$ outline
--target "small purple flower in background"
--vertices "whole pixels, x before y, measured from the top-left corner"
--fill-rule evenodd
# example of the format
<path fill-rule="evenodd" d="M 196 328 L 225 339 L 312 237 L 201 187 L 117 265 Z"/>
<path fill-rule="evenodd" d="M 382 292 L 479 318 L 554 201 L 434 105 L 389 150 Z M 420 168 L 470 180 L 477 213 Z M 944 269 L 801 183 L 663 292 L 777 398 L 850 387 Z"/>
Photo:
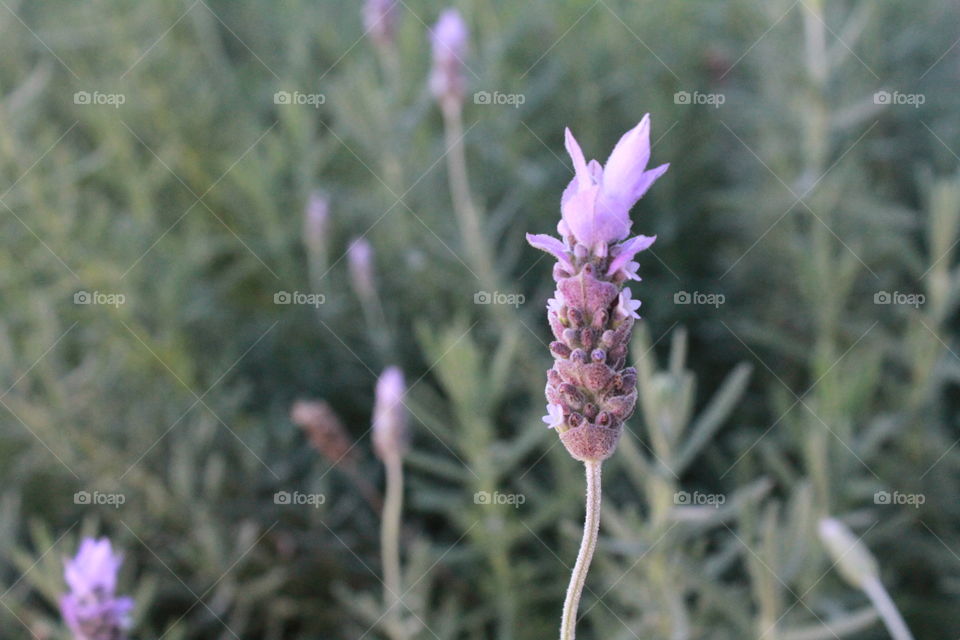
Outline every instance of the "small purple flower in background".
<path fill-rule="evenodd" d="M 595 160 L 587 162 L 580 147 L 568 128 L 565 142 L 576 172 L 561 198 L 562 218 L 557 227 L 561 240 L 547 235 L 526 235 L 531 245 L 552 254 L 557 260 L 553 274 L 558 288 L 548 305 L 548 319 L 556 340 L 550 346 L 555 362 L 547 377 L 548 415 L 543 420 L 557 431 L 573 457 L 579 460 L 602 460 L 613 453 L 624 422 L 632 413 L 636 402 L 636 370 L 625 366 L 630 335 L 640 304 L 623 285 L 629 280 L 639 280 L 634 255 L 650 246 L 656 238 L 640 235 L 628 239 L 632 225 L 628 212 L 667 168 L 667 164 L 648 171 L 650 120 L 647 114 L 638 125 L 621 137 L 604 166 Z"/>
<path fill-rule="evenodd" d="M 60 605 L 64 621 L 77 640 L 122 640 L 130 626 L 130 614 L 134 605 L 130 597 L 117 597 L 115 593 L 118 572 L 122 562 L 121 556 L 113 552 L 110 541 L 106 538 L 98 539 L 86 538 L 82 541 L 76 556 L 65 561 L 64 576 L 70 591 L 61 598 Z"/>
<path fill-rule="evenodd" d="M 308 249 L 313 252 L 322 252 L 326 246 L 329 226 L 329 200 L 325 193 L 318 190 L 310 194 L 304 214 L 304 241 Z"/>
<path fill-rule="evenodd" d="M 345 466 L 356 466 L 357 456 L 353 444 L 341 420 L 329 403 L 322 401 L 298 400 L 292 407 L 290 417 L 292 422 L 300 427 L 306 434 L 312 446 L 322 455 L 334 465 L 343 462 Z"/>
<path fill-rule="evenodd" d="M 377 46 L 383 48 L 390 47 L 394 43 L 397 21 L 397 6 L 400 0 L 366 0 L 363 9 L 363 21 L 365 32 L 369 34 Z"/>
<path fill-rule="evenodd" d="M 464 62 L 467 52 L 469 37 L 469 30 L 460 13 L 455 9 L 450 8 L 443 12 L 432 30 L 431 37 L 433 56 L 433 66 L 430 78 L 430 90 L 444 108 L 460 106 L 463 102 L 466 82 L 463 74 Z"/>
<path fill-rule="evenodd" d="M 378 457 L 384 461 L 395 456 L 401 457 L 406 453 L 409 443 L 406 408 L 403 404 L 403 398 L 406 392 L 405 380 L 402 371 L 395 365 L 384 370 L 377 382 L 373 415 L 372 437 L 374 449 Z"/>
<path fill-rule="evenodd" d="M 370 243 L 361 236 L 352 241 L 348 249 L 347 256 L 349 269 L 353 286 L 356 293 L 362 300 L 367 300 L 373 297 L 376 292 L 373 263 L 373 249 Z"/>

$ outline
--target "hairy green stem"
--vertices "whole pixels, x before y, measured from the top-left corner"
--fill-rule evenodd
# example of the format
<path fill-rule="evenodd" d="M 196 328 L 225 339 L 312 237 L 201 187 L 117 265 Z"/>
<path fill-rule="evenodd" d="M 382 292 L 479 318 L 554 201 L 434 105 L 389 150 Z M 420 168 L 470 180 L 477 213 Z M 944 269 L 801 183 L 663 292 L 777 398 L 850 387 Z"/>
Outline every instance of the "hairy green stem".
<path fill-rule="evenodd" d="M 560 633 L 560 640 L 575 640 L 577 613 L 586 578 L 596 546 L 599 528 L 601 504 L 601 461 L 586 461 L 585 465 L 586 477 L 586 510 L 583 536 L 580 548 L 568 588 L 563 610 Z"/>
<path fill-rule="evenodd" d="M 386 491 L 381 526 L 381 547 L 384 581 L 384 604 L 389 614 L 387 619 L 391 637 L 398 640 L 404 637 L 400 629 L 401 613 L 400 609 L 401 599 L 401 577 L 399 545 L 403 491 L 403 479 L 402 458 L 398 455 L 390 455 L 384 461 L 386 472 Z"/>

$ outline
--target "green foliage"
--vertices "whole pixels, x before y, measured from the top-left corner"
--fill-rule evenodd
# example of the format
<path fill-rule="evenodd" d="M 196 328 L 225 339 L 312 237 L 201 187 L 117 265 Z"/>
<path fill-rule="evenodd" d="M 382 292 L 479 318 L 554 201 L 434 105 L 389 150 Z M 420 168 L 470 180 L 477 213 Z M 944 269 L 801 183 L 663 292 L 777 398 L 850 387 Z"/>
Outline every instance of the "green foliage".
<path fill-rule="evenodd" d="M 841 518 L 878 558 L 882 580 L 917 638 L 947 638 L 960 624 L 957 412 L 960 197 L 956 6 L 945 3 L 701 0 L 682 2 L 456 2 L 472 27 L 468 90 L 524 94 L 523 106 L 465 104 L 463 145 L 492 275 L 479 270 L 453 211 L 443 120 L 426 87 L 430 58 L 426 31 L 444 5 L 433 0 L 402 3 L 395 59 L 381 57 L 363 34 L 358 2 L 8 1 L 0 10 L 0 609 L 4 638 L 68 638 L 56 612 L 63 562 L 84 535 L 109 535 L 125 557 L 120 590 L 137 598 L 134 638 L 369 638 L 385 636 L 377 513 L 356 477 L 383 482 L 368 439 L 373 385 L 383 367 L 396 363 L 406 371 L 414 439 L 409 457 L 402 536 L 405 632 L 409 638 L 526 640 L 554 636 L 582 519 L 583 472 L 540 422 L 549 338 L 543 307 L 552 289 L 548 262 L 524 244 L 524 232 L 552 232 L 570 167 L 562 146 L 562 127 L 571 125 L 589 155 L 607 148 L 648 110 L 653 115 L 653 162 L 673 165 L 634 211 L 635 229 L 659 238 L 641 257 L 645 320 L 634 341 L 641 401 L 616 454 L 605 467 L 605 502 L 597 557 L 581 605 L 583 637 L 820 639 L 885 637 L 869 599 L 842 579 L 816 534 L 820 518 Z M 356 475 L 318 455 L 286 417 L 293 399 L 314 396 L 332 403 L 355 441 Z M 365 307 L 351 289 L 345 251 L 357 235 L 373 244 L 382 315 Z M 318 187 L 331 196 L 327 259 L 308 256 L 302 238 L 304 203 Z M 474 294 L 492 288 L 526 297 L 518 307 L 474 304 Z M 277 292 L 323 293 L 321 306 L 274 304 Z M 275 104 L 277 91 L 324 94 L 320 106 Z M 924 96 L 923 105 L 876 104 L 876 91 Z M 76 103 L 76 91 L 124 96 L 121 106 Z M 722 305 L 676 304 L 680 292 L 724 295 Z M 725 96 L 722 106 L 677 103 L 676 92 Z M 324 496 L 317 506 L 277 504 L 282 491 Z M 85 504 L 76 492 L 122 497 L 123 505 Z M 121 304 L 76 304 L 76 293 L 102 294 Z M 923 496 L 923 504 L 884 502 L 883 496 Z"/>

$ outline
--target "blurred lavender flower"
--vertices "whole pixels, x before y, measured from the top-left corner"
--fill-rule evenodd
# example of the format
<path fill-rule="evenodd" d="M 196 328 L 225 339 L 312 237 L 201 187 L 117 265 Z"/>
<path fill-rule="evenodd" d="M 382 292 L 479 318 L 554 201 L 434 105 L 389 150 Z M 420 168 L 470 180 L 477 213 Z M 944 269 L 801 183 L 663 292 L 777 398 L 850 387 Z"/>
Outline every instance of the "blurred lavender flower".
<path fill-rule="evenodd" d="M 290 417 L 292 422 L 300 427 L 306 434 L 312 446 L 333 464 L 337 464 L 342 461 L 350 467 L 356 463 L 356 455 L 353 449 L 353 445 L 339 417 L 330 405 L 323 401 L 298 400 L 292 407 Z"/>
<path fill-rule="evenodd" d="M 406 410 L 403 404 L 403 397 L 406 392 L 405 381 L 402 371 L 395 365 L 384 370 L 377 382 L 373 420 L 373 446 L 378 457 L 385 461 L 394 457 L 403 457 L 408 447 L 409 437 Z"/>
<path fill-rule="evenodd" d="M 357 295 L 364 300 L 370 300 L 376 293 L 373 264 L 373 249 L 369 242 L 363 237 L 358 237 L 352 241 L 348 249 L 347 255 L 352 284 Z"/>
<path fill-rule="evenodd" d="M 630 291 L 622 286 L 629 279 L 639 280 L 634 256 L 654 243 L 655 238 L 641 235 L 627 239 L 632 225 L 628 212 L 657 178 L 666 171 L 668 164 L 646 171 L 650 153 L 649 137 L 650 119 L 646 114 L 639 124 L 621 138 L 603 167 L 595 159 L 587 163 L 580 147 L 568 128 L 565 142 L 576 172 L 561 199 L 562 219 L 557 227 L 563 241 L 547 235 L 526 235 L 531 245 L 552 254 L 557 260 L 553 273 L 558 288 L 548 305 L 548 319 L 556 340 L 550 346 L 555 362 L 547 377 L 548 414 L 543 420 L 556 431 L 572 456 L 579 460 L 603 460 L 613 453 L 625 420 L 632 414 L 636 400 L 636 370 L 625 366 L 630 335 L 640 302 L 632 299 Z"/>
<path fill-rule="evenodd" d="M 87 538 L 82 541 L 76 557 L 65 561 L 64 577 L 71 591 L 61 598 L 60 605 L 63 618 L 76 640 L 123 640 L 130 625 L 129 615 L 135 605 L 130 597 L 115 597 L 117 575 L 122 562 L 121 555 L 113 553 L 110 541 L 105 537 L 98 540 Z"/>
<path fill-rule="evenodd" d="M 397 5 L 400 0 L 366 0 L 363 9 L 363 20 L 365 32 L 370 35 L 376 45 L 381 48 L 388 48 L 393 44 L 395 36 L 397 20 Z"/>
<path fill-rule="evenodd" d="M 431 33 L 433 56 L 433 66 L 429 81 L 431 91 L 444 108 L 461 105 L 464 97 L 465 89 L 465 80 L 463 74 L 463 69 L 469 41 L 469 29 L 459 12 L 451 7 L 442 13 Z"/>
<path fill-rule="evenodd" d="M 304 242 L 311 253 L 322 253 L 326 248 L 329 226 L 329 199 L 325 193 L 318 190 L 310 194 L 304 216 Z"/>

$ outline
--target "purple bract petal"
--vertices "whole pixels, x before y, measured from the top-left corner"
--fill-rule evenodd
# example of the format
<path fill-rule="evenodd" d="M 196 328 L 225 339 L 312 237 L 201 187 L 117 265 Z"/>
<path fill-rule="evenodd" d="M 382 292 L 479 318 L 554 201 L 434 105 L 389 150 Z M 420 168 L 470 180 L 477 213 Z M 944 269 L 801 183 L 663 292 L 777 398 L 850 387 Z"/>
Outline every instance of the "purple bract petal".
<path fill-rule="evenodd" d="M 64 577 L 71 591 L 60 598 L 61 613 L 64 621 L 75 637 L 83 639 L 112 638 L 126 638 L 124 632 L 130 627 L 130 613 L 135 605 L 130 597 L 115 597 L 115 591 L 118 571 L 122 563 L 121 555 L 113 553 L 110 541 L 105 538 L 97 540 L 87 538 L 82 541 L 76 557 L 65 560 Z"/>
<path fill-rule="evenodd" d="M 622 137 L 610 155 L 604 167 L 595 160 L 587 161 L 579 144 L 569 129 L 565 129 L 565 146 L 573 162 L 575 174 L 562 195 L 561 206 L 564 221 L 577 242 L 602 256 L 604 246 L 627 238 L 632 224 L 628 213 L 646 191 L 667 169 L 669 165 L 663 165 L 651 171 L 645 171 L 650 155 L 649 133 L 650 129 L 649 116 L 645 116 L 641 122 Z"/>
<path fill-rule="evenodd" d="M 611 276 L 617 271 L 629 263 L 637 253 L 650 247 L 656 239 L 656 236 L 646 236 L 640 235 L 632 238 L 614 248 L 613 253 L 614 257 L 607 271 L 607 276 Z"/>
<path fill-rule="evenodd" d="M 572 271 L 573 265 L 570 259 L 570 255 L 565 244 L 559 240 L 551 236 L 544 234 L 531 234 L 526 234 L 527 242 L 534 247 L 551 254 L 566 268 Z"/>

